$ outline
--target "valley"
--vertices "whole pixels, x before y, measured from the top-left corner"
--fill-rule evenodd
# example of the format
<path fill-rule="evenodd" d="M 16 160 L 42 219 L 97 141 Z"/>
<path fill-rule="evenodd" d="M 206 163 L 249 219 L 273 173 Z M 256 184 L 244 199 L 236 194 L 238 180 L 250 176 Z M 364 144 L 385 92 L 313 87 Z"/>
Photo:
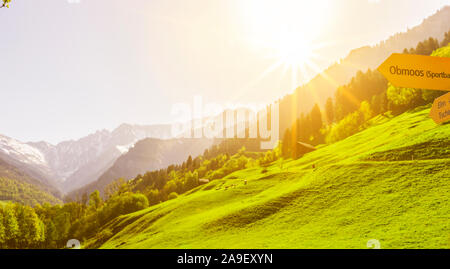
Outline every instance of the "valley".
<path fill-rule="evenodd" d="M 382 248 L 450 248 L 448 237 L 450 214 L 449 200 L 450 194 L 448 167 L 450 163 L 448 150 L 450 125 L 437 126 L 428 118 L 429 108 L 421 108 L 394 118 L 381 115 L 371 120 L 369 128 L 342 141 L 323 147 L 297 160 L 278 160 L 268 167 L 266 173 L 260 168 L 245 169 L 231 174 L 224 178 L 199 187 L 177 198 L 116 219 L 105 225 L 102 229 L 111 231 L 111 237 L 105 242 L 100 243 L 94 239 L 88 240 L 85 247 L 118 248 L 316 248 L 366 248 L 366 242 L 373 238 L 380 240 Z M 397 157 L 402 156 L 405 149 L 426 143 L 428 149 L 411 160 Z M 382 159 L 371 160 L 371 156 L 387 156 Z M 438 155 L 436 149 L 444 150 Z"/>
<path fill-rule="evenodd" d="M 64 14 L 64 21 L 79 20 L 45 39 L 45 49 L 22 50 L 26 40 L 41 45 L 34 37 L 61 25 L 50 22 L 31 35 L 15 36 L 18 30 L 33 28 L 28 22 L 4 37 L 16 46 L 5 47 L 12 56 L 6 55 L 2 83 L 2 128 L 0 136 L 0 249 L 68 249 L 76 241 L 84 249 L 365 249 L 373 247 L 387 249 L 450 249 L 450 124 L 447 113 L 436 110 L 445 108 L 448 86 L 406 80 L 426 78 L 431 69 L 435 80 L 445 78 L 450 50 L 450 6 L 441 4 L 414 24 L 401 12 L 380 11 L 384 1 L 362 1 L 357 4 L 365 7 L 366 17 L 350 9 L 336 11 L 336 17 L 329 18 L 330 7 L 291 1 L 276 4 L 263 1 L 249 1 L 240 8 L 250 13 L 234 14 L 238 1 L 224 1 L 223 7 L 208 1 L 211 8 L 189 10 L 203 13 L 182 20 L 146 13 L 161 7 L 160 13 L 178 17 L 187 11 L 154 1 L 138 3 L 132 10 L 115 5 L 111 17 L 98 20 L 95 4 L 71 5 L 71 9 L 55 5 L 55 15 Z M 402 75 L 399 85 L 379 67 L 391 55 L 411 60 L 404 66 L 391 64 L 391 75 Z M 181 263 L 210 263 L 209 256 L 184 255 Z M 320 30 L 329 32 L 330 44 L 312 44 Z M 399 24 L 397 28 L 381 24 L 380 14 Z M 240 101 L 259 101 L 271 97 L 256 109 Z M 62 141 L 58 137 L 73 137 L 81 133 L 80 138 Z M 229 8 L 222 17 L 215 14 L 224 7 Z M 37 137 L 46 137 L 48 141 L 25 141 Z M 300 23 L 296 32 L 285 25 Z M 320 29 L 318 18 L 330 24 Z M 3 8 L 17 1 L 3 0 Z M 358 24 L 371 30 L 361 34 Z M 182 114 L 176 121 L 168 112 Z M 24 78 L 14 68 L 24 68 Z M 19 20 L 17 15 L 7 15 L 10 20 Z M 84 24 L 91 15 L 94 24 Z M 291 12 L 291 22 L 283 14 Z M 284 12 L 276 11 L 278 6 L 284 6 Z M 20 11 L 31 15 L 22 5 Z M 334 20 L 346 23 L 334 26 Z M 428 59 L 429 67 L 419 59 Z M 118 126 L 108 130 L 100 126 Z M 174 125 L 185 126 L 174 131 Z M 336 9 L 345 4 L 334 3 Z M 193 106 L 185 102 L 194 99 Z M 346 55 L 336 53 L 345 49 Z M 216 24 L 202 23 L 217 20 Z"/>

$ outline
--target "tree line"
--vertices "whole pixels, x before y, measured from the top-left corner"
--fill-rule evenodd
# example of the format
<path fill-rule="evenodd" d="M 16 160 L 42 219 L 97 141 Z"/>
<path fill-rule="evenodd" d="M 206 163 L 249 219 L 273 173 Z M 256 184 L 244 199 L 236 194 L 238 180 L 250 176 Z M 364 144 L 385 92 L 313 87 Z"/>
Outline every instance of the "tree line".
<path fill-rule="evenodd" d="M 47 202 L 55 204 L 58 203 L 62 203 L 62 201 L 56 198 L 51 194 L 47 192 L 32 184 L 24 182 L 19 178 L 13 177 L 12 178 L 0 176 L 0 201 L 14 201 L 23 204 L 32 206 L 38 203 L 42 203 Z"/>
<path fill-rule="evenodd" d="M 281 154 L 279 149 L 265 152 L 251 152 L 245 149 L 246 139 L 232 139 L 224 141 L 205 150 L 204 154 L 194 158 L 190 156 L 181 165 L 172 165 L 164 169 L 148 172 L 128 181 L 119 179 L 110 184 L 105 189 L 103 198 L 98 190 L 91 193 L 82 195 L 79 200 L 53 205 L 46 203 L 32 207 L 15 203 L 0 202 L 0 248 L 64 248 L 69 239 L 76 239 L 85 243 L 87 239 L 94 238 L 97 243 L 105 242 L 113 235 L 113 231 L 108 229 L 108 223 L 119 216 L 138 211 L 170 199 L 175 199 L 180 194 L 190 191 L 201 184 L 200 179 L 212 180 L 222 178 L 235 171 L 250 167 L 259 167 L 270 163 L 278 159 Z"/>
<path fill-rule="evenodd" d="M 442 95 L 442 91 L 406 88 L 399 88 L 392 85 L 376 70 L 369 69 L 365 72 L 358 71 L 348 84 L 338 87 L 333 98 L 328 98 L 322 111 L 316 103 L 309 113 L 301 115 L 290 128 L 285 131 L 282 141 L 282 153 L 284 157 L 299 157 L 297 146 L 298 141 L 317 145 L 323 143 L 334 143 L 358 132 L 367 127 L 369 120 L 374 116 L 390 112 L 397 115 L 416 107 L 432 103 L 435 98 Z M 403 53 L 413 54 L 428 55 L 439 48 L 447 46 L 450 42 L 450 31 L 445 34 L 441 42 L 431 37 L 417 44 L 416 48 L 404 49 Z"/>

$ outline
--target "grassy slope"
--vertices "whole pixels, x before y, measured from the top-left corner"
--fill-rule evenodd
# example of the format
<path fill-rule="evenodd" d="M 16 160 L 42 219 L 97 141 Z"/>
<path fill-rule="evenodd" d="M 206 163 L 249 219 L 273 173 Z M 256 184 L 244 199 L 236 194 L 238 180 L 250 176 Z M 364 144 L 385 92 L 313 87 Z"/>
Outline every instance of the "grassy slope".
<path fill-rule="evenodd" d="M 56 197 L 52 192 L 56 192 L 56 189 L 45 184 L 23 172 L 22 170 L 0 159 L 0 201 L 7 201 L 16 202 L 32 206 L 36 204 L 41 204 L 45 203 L 56 204 L 62 203 L 62 201 Z"/>
<path fill-rule="evenodd" d="M 261 168 L 253 168 L 236 172 L 225 179 L 213 181 L 173 200 L 113 220 L 106 228 L 113 232 L 114 236 L 100 247 L 107 248 L 366 248 L 367 240 L 374 238 L 380 240 L 382 248 L 450 248 L 450 191 L 448 169 L 450 162 L 450 124 L 436 126 L 428 116 L 429 109 L 409 112 L 392 119 L 380 116 L 373 119 L 371 128 L 337 143 L 324 147 L 297 160 L 285 161 L 282 168 L 279 162 L 271 166 L 264 175 Z M 421 150 L 415 152 L 414 160 L 405 157 L 414 145 L 420 145 Z M 87 247 L 98 247 L 104 241 L 89 240 Z M 224 186 L 233 185 L 237 187 L 225 190 Z M 244 179 L 248 180 L 248 185 L 243 184 Z M 313 163 L 317 169 L 311 169 Z"/>

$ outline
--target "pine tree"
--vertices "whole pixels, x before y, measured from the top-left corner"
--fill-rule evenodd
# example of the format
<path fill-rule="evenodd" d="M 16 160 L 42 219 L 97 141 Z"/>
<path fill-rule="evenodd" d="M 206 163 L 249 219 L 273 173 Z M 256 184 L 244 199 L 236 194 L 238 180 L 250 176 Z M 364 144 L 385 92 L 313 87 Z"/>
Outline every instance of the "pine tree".
<path fill-rule="evenodd" d="M 20 233 L 19 226 L 16 216 L 14 208 L 12 204 L 9 204 L 4 207 L 3 213 L 4 212 L 4 220 L 5 236 L 6 234 L 5 239 L 7 247 L 11 248 L 15 248 L 17 244 L 18 237 Z"/>
<path fill-rule="evenodd" d="M 282 144 L 282 153 L 283 157 L 288 158 L 289 158 L 291 154 L 291 149 L 290 151 L 291 145 L 291 133 L 289 129 L 287 129 L 284 134 Z"/>
<path fill-rule="evenodd" d="M 315 137 L 319 135 L 320 128 L 323 126 L 322 117 L 322 115 L 319 107 L 316 103 L 310 113 L 311 117 L 312 136 L 313 134 Z"/>
<path fill-rule="evenodd" d="M 447 46 L 450 42 L 450 31 L 445 33 L 444 38 L 441 42 L 440 46 L 443 47 Z"/>
<path fill-rule="evenodd" d="M 191 170 L 193 166 L 193 160 L 191 155 L 189 155 L 189 156 L 186 163 L 186 168 L 189 170 Z"/>
<path fill-rule="evenodd" d="M 90 194 L 89 199 L 89 207 L 92 209 L 94 209 L 94 211 L 100 208 L 102 201 L 100 194 L 98 190 L 97 190 Z"/>

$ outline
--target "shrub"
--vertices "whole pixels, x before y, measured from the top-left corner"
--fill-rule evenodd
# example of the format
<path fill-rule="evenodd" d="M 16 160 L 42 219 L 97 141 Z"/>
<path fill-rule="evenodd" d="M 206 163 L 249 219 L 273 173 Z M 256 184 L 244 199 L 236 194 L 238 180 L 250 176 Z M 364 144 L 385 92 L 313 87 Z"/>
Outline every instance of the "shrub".
<path fill-rule="evenodd" d="M 178 194 L 175 192 L 173 192 L 168 195 L 168 200 L 170 200 L 174 199 L 178 197 Z"/>

